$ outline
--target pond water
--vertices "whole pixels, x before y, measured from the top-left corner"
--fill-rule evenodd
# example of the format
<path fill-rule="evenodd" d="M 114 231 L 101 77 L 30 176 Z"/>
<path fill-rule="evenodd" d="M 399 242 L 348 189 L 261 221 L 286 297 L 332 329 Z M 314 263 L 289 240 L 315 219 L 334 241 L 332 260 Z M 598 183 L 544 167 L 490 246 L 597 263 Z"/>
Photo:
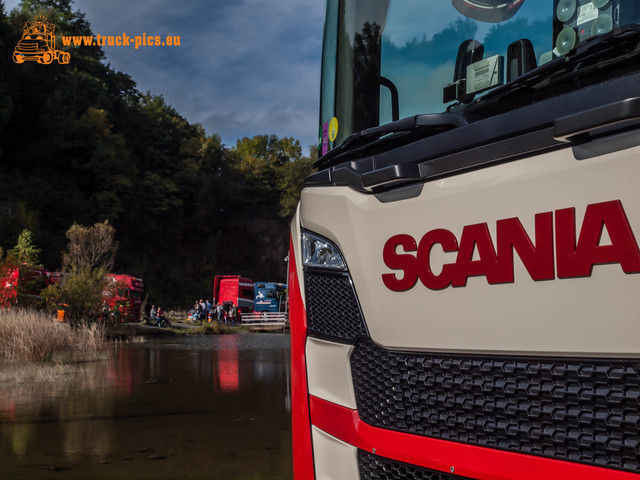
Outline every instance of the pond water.
<path fill-rule="evenodd" d="M 0 382 L 0 479 L 38 479 L 42 478 L 77 479 L 292 479 L 292 452 L 290 418 L 290 359 L 289 336 L 281 334 L 247 334 L 243 335 L 196 336 L 122 343 L 111 347 L 108 360 L 81 364 L 73 376 L 53 382 L 10 385 Z"/>

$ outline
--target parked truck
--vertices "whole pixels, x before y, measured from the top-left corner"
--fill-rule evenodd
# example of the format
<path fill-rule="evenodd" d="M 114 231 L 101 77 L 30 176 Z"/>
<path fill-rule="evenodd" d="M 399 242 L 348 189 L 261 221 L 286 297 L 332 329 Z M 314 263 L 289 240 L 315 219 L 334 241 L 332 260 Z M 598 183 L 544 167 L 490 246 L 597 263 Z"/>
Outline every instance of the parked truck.
<path fill-rule="evenodd" d="M 144 284 L 143 279 L 124 274 L 108 274 L 109 284 L 104 296 L 104 302 L 108 309 L 119 317 L 122 322 L 140 322 L 142 301 L 144 290 Z"/>
<path fill-rule="evenodd" d="M 8 309 L 18 303 L 24 306 L 38 306 L 42 301 L 41 291 L 50 285 L 60 285 L 64 283 L 66 274 L 62 272 L 50 271 L 41 266 L 14 266 L 7 264 L 0 266 L 0 308 Z M 103 305 L 110 311 L 119 316 L 122 321 L 140 322 L 141 306 L 144 289 L 143 279 L 123 274 L 108 274 L 108 282 L 103 294 Z M 64 306 L 60 305 L 59 321 L 64 319 Z"/>
<path fill-rule="evenodd" d="M 242 312 L 251 312 L 254 308 L 254 283 L 251 279 L 238 275 L 222 275 L 214 277 L 213 300 L 214 304 L 230 304 L 235 305 L 238 310 Z"/>
<path fill-rule="evenodd" d="M 286 284 L 282 283 L 266 282 L 254 282 L 254 312 L 280 312 L 285 311 L 286 301 Z"/>
<path fill-rule="evenodd" d="M 292 224 L 289 263 L 294 478 L 301 480 L 409 479 L 476 480 L 590 479 L 629 480 L 640 478 L 640 319 L 637 302 L 640 285 L 640 161 L 640 2 L 628 0 L 327 0 L 322 57 L 319 154 L 315 173 L 308 177 Z"/>
<path fill-rule="evenodd" d="M 4 264 L 0 266 L 0 308 L 4 308 L 9 309 L 13 305 L 19 302 L 23 305 L 36 306 L 41 302 L 42 298 L 39 293 L 45 288 L 52 283 L 50 272 L 41 266 L 21 265 Z"/>

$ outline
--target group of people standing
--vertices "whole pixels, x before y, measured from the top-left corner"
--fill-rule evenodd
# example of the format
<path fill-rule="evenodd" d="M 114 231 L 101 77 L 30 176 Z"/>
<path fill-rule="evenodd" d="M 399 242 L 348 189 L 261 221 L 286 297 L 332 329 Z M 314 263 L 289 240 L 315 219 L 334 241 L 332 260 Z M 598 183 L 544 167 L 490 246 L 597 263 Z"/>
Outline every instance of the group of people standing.
<path fill-rule="evenodd" d="M 220 323 L 235 325 L 236 321 L 239 320 L 239 313 L 236 306 L 230 302 L 226 302 L 216 305 L 211 303 L 208 299 L 204 300 L 200 299 L 200 300 L 195 301 L 194 309 L 196 310 L 196 318 L 201 321 L 203 320 L 212 321 L 215 319 Z"/>

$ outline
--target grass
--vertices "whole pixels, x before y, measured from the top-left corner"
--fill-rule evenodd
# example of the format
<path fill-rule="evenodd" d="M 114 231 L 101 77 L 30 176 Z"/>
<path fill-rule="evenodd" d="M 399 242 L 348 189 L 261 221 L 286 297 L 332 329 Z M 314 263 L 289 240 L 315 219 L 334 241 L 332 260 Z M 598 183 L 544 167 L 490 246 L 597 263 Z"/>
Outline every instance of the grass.
<path fill-rule="evenodd" d="M 155 327 L 151 328 L 144 321 L 138 324 L 133 323 L 127 324 L 118 324 L 113 329 L 108 332 L 109 339 L 120 341 L 146 341 L 141 338 L 158 337 L 185 336 L 188 335 L 210 335 L 241 334 L 250 332 L 247 327 L 240 325 L 233 326 L 221 324 L 217 322 L 203 322 L 198 324 L 190 323 L 176 322 L 172 321 L 172 327 Z"/>
<path fill-rule="evenodd" d="M 73 329 L 66 323 L 55 322 L 49 315 L 39 312 L 24 310 L 0 311 L 0 360 L 4 360 L 16 362 L 55 363 L 68 363 L 78 361 L 94 360 L 101 357 L 106 343 L 105 331 L 99 326 L 94 324 Z"/>

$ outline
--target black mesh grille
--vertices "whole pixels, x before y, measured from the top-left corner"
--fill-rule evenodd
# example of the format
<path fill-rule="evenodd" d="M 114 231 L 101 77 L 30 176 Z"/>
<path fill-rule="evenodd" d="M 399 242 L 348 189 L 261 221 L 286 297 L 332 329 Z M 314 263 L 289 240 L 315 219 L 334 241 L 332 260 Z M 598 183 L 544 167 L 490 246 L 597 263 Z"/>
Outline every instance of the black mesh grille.
<path fill-rule="evenodd" d="M 640 463 L 640 364 L 639 360 L 559 359 L 484 357 L 398 353 L 385 350 L 366 340 L 359 340 L 352 355 L 351 363 L 358 410 L 362 420 L 377 427 L 483 446 L 638 472 Z"/>
<path fill-rule="evenodd" d="M 319 273 L 307 270 L 304 275 L 308 328 L 311 332 L 345 340 L 352 340 L 359 335 L 367 335 L 349 275 L 345 273 L 333 274 Z"/>
<path fill-rule="evenodd" d="M 358 459 L 360 475 L 360 480 L 469 480 L 467 478 L 430 470 L 399 462 L 371 454 L 362 450 L 358 450 Z"/>

